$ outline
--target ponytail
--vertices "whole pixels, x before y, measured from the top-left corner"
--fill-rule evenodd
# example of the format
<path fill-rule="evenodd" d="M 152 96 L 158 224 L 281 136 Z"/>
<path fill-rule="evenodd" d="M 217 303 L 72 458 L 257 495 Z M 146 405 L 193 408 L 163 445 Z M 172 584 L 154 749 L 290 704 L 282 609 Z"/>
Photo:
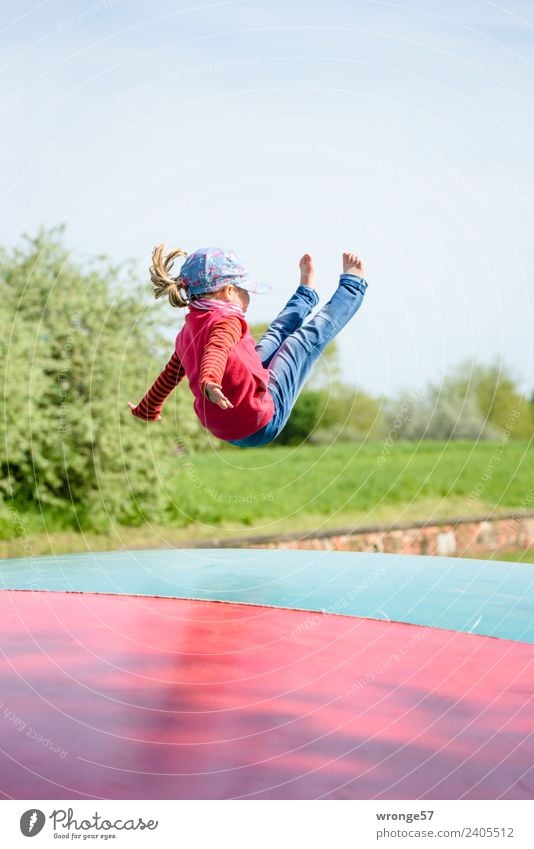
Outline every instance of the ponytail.
<path fill-rule="evenodd" d="M 179 256 L 187 257 L 187 252 L 179 248 L 172 250 L 166 256 L 163 252 L 165 246 L 162 244 L 154 248 L 152 255 L 152 264 L 149 270 L 154 292 L 154 296 L 156 299 L 167 295 L 171 306 L 182 308 L 188 305 L 189 301 L 186 290 L 178 279 L 172 278 L 169 275 L 175 259 Z"/>

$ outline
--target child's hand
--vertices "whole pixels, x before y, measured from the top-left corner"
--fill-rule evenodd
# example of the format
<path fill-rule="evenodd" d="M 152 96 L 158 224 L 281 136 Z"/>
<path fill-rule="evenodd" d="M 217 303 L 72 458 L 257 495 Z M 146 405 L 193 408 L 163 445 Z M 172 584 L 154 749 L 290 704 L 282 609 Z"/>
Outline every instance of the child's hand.
<path fill-rule="evenodd" d="M 351 274 L 357 276 L 364 277 L 365 271 L 363 263 L 358 255 L 346 251 L 343 255 L 343 273 Z"/>
<path fill-rule="evenodd" d="M 132 414 L 138 418 L 141 418 L 142 420 L 159 421 L 162 419 L 161 414 L 158 414 L 157 418 L 151 419 L 145 419 L 141 416 L 137 415 L 136 411 L 137 409 L 137 405 L 133 404 L 132 402 L 128 402 L 128 405 Z"/>
<path fill-rule="evenodd" d="M 233 408 L 233 404 L 225 397 L 220 386 L 214 383 L 207 382 L 204 387 L 205 394 L 210 401 L 223 409 Z"/>

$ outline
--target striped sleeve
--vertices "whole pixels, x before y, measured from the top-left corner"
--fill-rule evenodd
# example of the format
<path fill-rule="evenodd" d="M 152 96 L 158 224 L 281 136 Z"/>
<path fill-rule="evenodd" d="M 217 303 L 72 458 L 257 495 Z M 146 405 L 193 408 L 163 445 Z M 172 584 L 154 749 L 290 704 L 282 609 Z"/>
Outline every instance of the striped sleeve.
<path fill-rule="evenodd" d="M 164 402 L 185 375 L 185 371 L 180 360 L 175 350 L 164 369 L 157 378 L 144 397 L 132 411 L 132 415 L 147 421 L 153 421 L 157 419 L 161 412 Z"/>
<path fill-rule="evenodd" d="M 205 383 L 210 382 L 221 385 L 227 362 L 229 351 L 242 337 L 242 321 L 237 315 L 223 318 L 215 323 L 213 327 L 203 353 L 200 370 L 200 385 L 203 392 L 205 391 Z"/>

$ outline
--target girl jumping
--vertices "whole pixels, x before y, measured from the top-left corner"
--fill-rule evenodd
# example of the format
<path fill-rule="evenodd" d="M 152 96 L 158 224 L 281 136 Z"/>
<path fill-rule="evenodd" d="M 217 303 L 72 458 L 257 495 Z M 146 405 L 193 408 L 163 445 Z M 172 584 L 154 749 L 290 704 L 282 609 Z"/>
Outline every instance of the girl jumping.
<path fill-rule="evenodd" d="M 171 305 L 179 308 L 188 307 L 184 325 L 176 337 L 175 349 L 167 365 L 138 405 L 128 402 L 132 415 L 146 421 L 160 421 L 163 403 L 185 375 L 194 397 L 194 411 L 201 422 L 215 437 L 241 447 L 263 446 L 273 441 L 283 429 L 312 365 L 327 345 L 355 314 L 361 305 L 367 287 L 362 260 L 353 253 L 343 253 L 343 272 L 333 296 L 308 322 L 304 322 L 319 300 L 314 284 L 315 273 L 312 257 L 306 253 L 300 261 L 300 284 L 286 305 L 256 345 L 245 318 L 251 293 L 268 293 L 272 287 L 256 283 L 234 251 L 213 247 L 201 248 L 189 256 L 181 248 L 164 255 L 161 245 L 154 249 L 150 271 L 155 299 L 167 295 Z M 178 256 L 187 257 L 176 278 L 169 276 L 174 262 Z"/>

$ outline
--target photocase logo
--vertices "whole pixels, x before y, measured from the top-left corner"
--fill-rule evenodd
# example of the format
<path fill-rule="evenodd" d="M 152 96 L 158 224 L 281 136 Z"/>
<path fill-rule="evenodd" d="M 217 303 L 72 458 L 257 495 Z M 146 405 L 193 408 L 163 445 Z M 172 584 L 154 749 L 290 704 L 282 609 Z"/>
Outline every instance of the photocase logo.
<path fill-rule="evenodd" d="M 24 836 L 33 837 L 41 831 L 45 823 L 45 814 L 41 811 L 37 809 L 30 809 L 23 813 L 20 819 L 20 829 Z"/>

